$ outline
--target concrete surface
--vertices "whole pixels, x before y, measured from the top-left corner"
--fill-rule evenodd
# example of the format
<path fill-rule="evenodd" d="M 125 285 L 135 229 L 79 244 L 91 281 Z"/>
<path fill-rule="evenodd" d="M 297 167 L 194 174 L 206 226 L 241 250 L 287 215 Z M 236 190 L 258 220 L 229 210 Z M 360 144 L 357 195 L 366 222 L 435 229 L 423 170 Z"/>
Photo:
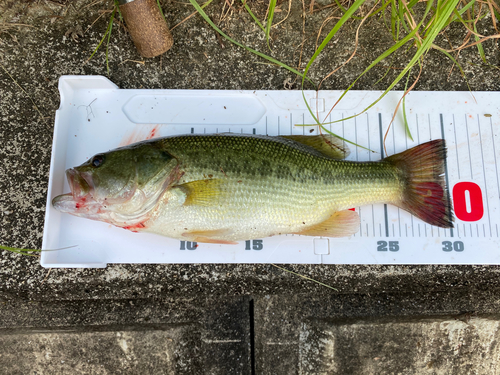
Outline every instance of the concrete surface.
<path fill-rule="evenodd" d="M 500 282 L 498 266 L 366 266 L 288 265 L 289 269 L 338 288 L 338 293 L 269 265 L 112 265 L 105 269 L 76 270 L 42 269 L 36 258 L 25 257 L 0 251 L 0 374 L 113 374 L 128 373 L 290 374 L 336 373 L 343 374 L 498 374 L 498 318 Z M 108 12 L 94 23 L 104 10 L 111 9 L 111 1 L 0 1 L 0 123 L 0 244 L 38 249 L 41 245 L 54 116 L 59 103 L 57 81 L 62 74 L 107 74 L 103 48 L 85 65 L 107 26 Z M 122 88 L 295 89 L 300 87 L 292 74 L 267 63 L 222 39 L 197 15 L 172 30 L 176 45 L 163 56 L 142 62 L 123 27 L 115 22 L 109 48 L 110 79 Z M 306 15 L 302 56 L 302 2 L 294 1 L 290 17 L 273 32 L 273 57 L 296 67 L 312 55 L 317 33 L 327 11 Z M 359 51 L 354 61 L 321 86 L 325 89 L 344 89 L 380 53 L 390 45 L 391 39 L 380 20 L 373 18 L 361 30 Z M 429 54 L 416 90 L 467 90 L 467 84 L 447 58 L 434 51 Z M 227 34 L 263 52 L 268 52 L 264 36 L 244 12 L 234 12 L 219 22 L 224 1 L 215 0 L 206 10 Z M 349 23 L 312 67 L 310 77 L 317 82 L 351 54 L 357 23 Z M 472 90 L 500 90 L 499 70 L 483 65 L 474 48 L 461 52 L 460 59 Z M 384 89 L 409 55 L 399 53 L 382 66 L 394 68 L 378 83 L 387 70 L 379 67 L 361 79 L 356 89 Z M 171 26 L 180 22 L 193 11 L 190 5 L 169 1 L 162 2 Z M 488 62 L 498 67 L 500 58 L 498 41 L 490 40 L 484 46 Z M 466 35 L 457 24 L 442 37 L 457 47 Z M 267 3 L 249 0 L 250 6 L 263 20 Z M 276 22 L 285 17 L 289 3 L 280 1 Z M 484 33 L 492 32 L 487 18 L 479 27 Z"/>

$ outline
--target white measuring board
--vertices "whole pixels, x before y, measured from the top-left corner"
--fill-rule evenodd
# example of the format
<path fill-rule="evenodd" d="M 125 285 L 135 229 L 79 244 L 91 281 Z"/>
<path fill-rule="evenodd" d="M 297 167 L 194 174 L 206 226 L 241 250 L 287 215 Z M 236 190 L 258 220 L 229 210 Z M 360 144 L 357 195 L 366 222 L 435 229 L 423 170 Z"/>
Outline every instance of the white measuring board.
<path fill-rule="evenodd" d="M 177 134 L 225 132 L 274 135 L 297 134 L 318 134 L 318 127 L 305 127 L 299 125 L 314 123 L 300 91 L 132 90 L 120 89 L 106 78 L 98 76 L 62 76 L 59 83 L 61 104 L 56 116 L 43 242 L 43 250 L 75 246 L 69 249 L 42 252 L 41 263 L 43 267 L 104 267 L 109 263 L 285 263 L 338 264 L 500 264 L 500 188 L 498 170 L 500 151 L 500 92 L 411 92 L 406 101 L 406 113 L 413 142 L 405 135 L 402 113 L 398 113 L 385 141 L 387 153 L 394 154 L 432 139 L 445 138 L 448 148 L 446 177 L 455 212 L 455 228 L 446 230 L 429 225 L 396 207 L 384 204 L 355 207 L 361 218 L 360 231 L 350 238 L 327 238 L 287 235 L 243 241 L 237 245 L 225 245 L 184 242 L 146 233 L 133 233 L 107 224 L 60 213 L 51 206 L 51 200 L 56 196 L 70 191 L 64 173 L 67 168 L 79 165 L 95 154 L 136 141 Z M 391 92 L 382 101 L 360 116 L 328 125 L 332 132 L 374 151 L 352 146 L 348 160 L 375 161 L 384 157 L 383 138 L 402 92 Z M 341 120 L 360 112 L 379 97 L 380 91 L 352 91 L 328 114 L 342 91 L 306 91 L 305 97 L 323 122 Z"/>

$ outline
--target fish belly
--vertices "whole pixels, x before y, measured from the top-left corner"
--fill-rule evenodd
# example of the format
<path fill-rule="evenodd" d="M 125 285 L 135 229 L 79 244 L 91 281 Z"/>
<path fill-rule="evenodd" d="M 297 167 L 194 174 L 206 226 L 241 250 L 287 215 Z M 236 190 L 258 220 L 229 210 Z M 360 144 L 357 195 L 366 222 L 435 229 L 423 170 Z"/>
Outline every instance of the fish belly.
<path fill-rule="evenodd" d="M 188 194 L 181 189 L 174 188 L 169 191 L 159 205 L 156 214 L 147 227 L 147 231 L 182 240 L 193 240 L 197 237 L 210 237 L 230 241 L 236 241 L 267 237 L 280 234 L 299 233 L 326 220 L 336 212 L 360 205 L 379 202 L 391 202 L 397 198 L 398 182 L 392 177 L 384 177 L 362 178 L 370 173 L 370 167 L 362 164 L 354 164 L 351 173 L 344 173 L 329 181 L 320 178 L 297 181 L 291 179 L 239 177 L 235 180 L 220 174 L 213 177 L 218 181 L 223 181 L 219 187 L 219 194 L 211 200 L 189 203 Z M 207 175 L 206 171 L 193 178 L 201 178 Z"/>

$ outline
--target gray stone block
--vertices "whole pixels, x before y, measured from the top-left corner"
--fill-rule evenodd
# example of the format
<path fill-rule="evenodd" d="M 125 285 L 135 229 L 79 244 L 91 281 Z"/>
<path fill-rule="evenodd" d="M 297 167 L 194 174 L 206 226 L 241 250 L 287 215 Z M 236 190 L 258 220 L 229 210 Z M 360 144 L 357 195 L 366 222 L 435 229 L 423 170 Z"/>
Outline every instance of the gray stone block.
<path fill-rule="evenodd" d="M 496 319 L 471 317 L 463 320 L 448 318 L 421 319 L 397 321 L 381 320 L 346 322 L 328 322 L 315 320 L 301 324 L 299 341 L 299 374 L 421 374 L 496 374 L 500 372 L 500 348 L 498 344 L 500 322 Z"/>
<path fill-rule="evenodd" d="M 23 374 L 51 375 L 64 374 L 192 374 L 202 370 L 200 353 L 201 349 L 200 333 L 194 326 L 174 326 L 161 329 L 143 330 L 126 330 L 94 331 L 90 328 L 84 331 L 71 329 L 67 331 L 32 331 L 0 335 L 0 345 L 1 349 L 0 362 L 1 373 L 6 375 Z"/>

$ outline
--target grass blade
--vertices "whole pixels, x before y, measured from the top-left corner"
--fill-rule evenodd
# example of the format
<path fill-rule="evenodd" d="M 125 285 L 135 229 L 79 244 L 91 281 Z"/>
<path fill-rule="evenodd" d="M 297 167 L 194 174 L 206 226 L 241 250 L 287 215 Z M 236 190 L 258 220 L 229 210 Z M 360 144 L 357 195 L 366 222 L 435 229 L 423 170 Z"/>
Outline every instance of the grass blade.
<path fill-rule="evenodd" d="M 378 103 L 408 72 L 419 60 L 419 59 L 425 55 L 432 46 L 434 40 L 442 29 L 449 16 L 460 0 L 451 0 L 444 4 L 444 10 L 441 10 L 444 15 L 431 25 L 433 26 L 428 31 L 428 35 L 423 41 L 410 61 L 404 69 L 382 94 L 379 98 L 358 114 L 340 120 L 324 123 L 323 124 L 335 123 L 344 120 L 351 119 L 368 110 Z M 354 81 L 343 93 L 337 101 L 337 103 L 341 100 L 360 78 L 364 75 L 383 59 L 390 55 L 416 36 L 433 4 L 433 0 L 427 0 L 427 6 L 421 21 L 409 34 L 383 53 L 373 62 L 369 65 L 361 75 L 357 77 Z"/>
<path fill-rule="evenodd" d="M 261 28 L 263 32 L 266 32 L 266 30 L 265 28 L 254 14 L 250 9 L 248 5 L 246 0 L 241 0 L 245 8 L 249 14 L 260 28 Z"/>
<path fill-rule="evenodd" d="M 113 25 L 113 22 L 116 11 L 117 8 L 115 7 L 111 16 L 107 42 L 106 45 L 106 51 L 105 55 L 107 70 L 108 76 L 109 74 L 109 68 L 108 51 L 109 43 Z"/>
<path fill-rule="evenodd" d="M 336 291 L 338 292 L 338 289 L 323 283 L 311 278 L 306 276 L 287 269 L 283 267 L 278 266 L 274 264 L 270 264 L 273 266 L 277 268 L 290 273 L 296 275 L 305 279 L 311 281 Z"/>
<path fill-rule="evenodd" d="M 269 10 L 267 19 L 266 30 L 265 29 L 266 34 L 266 38 L 269 50 L 270 48 L 271 50 L 269 41 L 270 35 L 270 31 L 272 26 L 272 22 L 274 15 L 275 8 L 277 0 L 270 0 Z"/>
<path fill-rule="evenodd" d="M 78 245 L 70 246 L 58 249 L 48 250 L 30 249 L 16 248 L 0 245 L 0 249 L 23 255 L 39 257 L 39 254 L 31 254 L 34 253 L 39 253 L 49 251 L 56 251 L 68 249 L 76 247 Z"/>
<path fill-rule="evenodd" d="M 307 101 L 303 92 L 304 82 L 306 78 L 307 73 L 317 57 L 333 37 L 344 24 L 356 11 L 367 0 L 356 0 L 335 25 L 332 30 L 331 30 L 317 49 L 307 64 L 302 77 L 302 93 L 304 100 L 309 112 L 318 125 L 320 125 L 319 121 L 314 114 Z"/>
<path fill-rule="evenodd" d="M 0 249 L 23 255 L 39 257 L 39 254 L 32 254 L 32 252 L 37 253 L 41 252 L 41 250 L 35 249 L 26 249 L 16 248 L 5 246 L 0 245 Z"/>
<path fill-rule="evenodd" d="M 304 75 L 295 69 L 273 58 L 253 49 L 242 44 L 231 38 L 218 28 L 203 10 L 198 3 L 194 0 L 189 0 L 193 6 L 204 19 L 208 23 L 212 26 L 212 28 L 225 38 L 234 44 L 249 51 L 250 52 L 275 64 L 290 71 L 295 74 L 303 78 L 304 82 Z M 313 82 L 309 79 L 306 80 L 315 86 Z"/>
<path fill-rule="evenodd" d="M 112 26 L 112 22 L 114 17 L 114 12 L 116 11 L 116 7 L 115 6 L 113 13 L 113 17 L 111 18 L 111 22 L 108 23 L 108 26 L 101 40 L 91 55 L 87 60 L 87 62 L 90 61 L 95 54 L 98 50 L 104 41 L 106 37 L 107 34 L 109 33 Z"/>
<path fill-rule="evenodd" d="M 157 5 L 159 9 L 160 13 L 165 20 L 166 22 L 166 19 L 163 12 L 160 2 L 160 0 L 157 0 Z"/>
<path fill-rule="evenodd" d="M 412 142 L 414 141 L 410 131 L 407 119 L 406 112 L 406 105 L 405 107 L 406 101 L 406 95 L 404 95 L 402 103 L 403 119 L 404 120 L 405 132 L 408 136 Z M 409 81 L 409 80 L 411 73 L 411 68 L 410 71 L 409 70 L 408 75 L 405 86 L 405 91 L 406 93 Z"/>
<path fill-rule="evenodd" d="M 356 0 L 336 24 L 334 27 L 325 38 L 313 55 L 307 64 L 304 73 L 302 83 L 303 88 L 305 78 L 311 66 L 317 57 L 333 37 L 343 25 L 358 9 L 362 5 L 364 4 L 366 0 Z"/>

